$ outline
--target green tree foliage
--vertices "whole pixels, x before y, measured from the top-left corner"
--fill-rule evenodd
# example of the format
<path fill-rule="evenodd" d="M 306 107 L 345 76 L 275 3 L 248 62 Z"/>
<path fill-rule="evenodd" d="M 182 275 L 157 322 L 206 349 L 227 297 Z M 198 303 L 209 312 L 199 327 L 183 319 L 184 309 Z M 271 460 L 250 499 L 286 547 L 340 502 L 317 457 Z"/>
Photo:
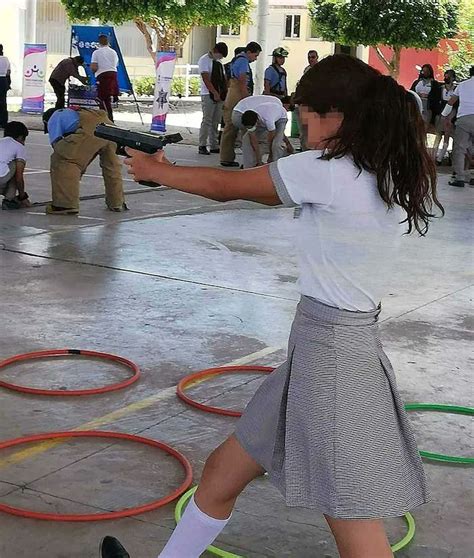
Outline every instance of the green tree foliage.
<path fill-rule="evenodd" d="M 208 26 L 239 23 L 245 21 L 248 17 L 251 6 L 251 0 L 61 0 L 71 21 L 89 21 L 94 19 L 119 24 L 129 21 L 134 21 L 145 38 L 149 52 L 153 55 L 156 50 L 178 49 L 182 46 L 193 26 Z"/>
<path fill-rule="evenodd" d="M 458 11 L 458 0 L 310 0 L 309 9 L 318 33 L 324 39 L 346 45 L 362 45 L 374 47 L 378 55 L 391 75 L 398 77 L 400 62 L 400 55 L 403 48 L 431 49 L 436 47 L 441 39 L 455 36 L 457 31 Z M 386 59 L 379 45 L 390 46 L 394 53 L 391 59 Z"/>
<path fill-rule="evenodd" d="M 445 69 L 450 68 L 455 69 L 458 79 L 465 79 L 469 77 L 469 67 L 474 64 L 474 1 L 470 0 L 461 0 L 460 4 L 459 27 L 459 35 L 454 39 L 455 47 L 447 46 L 448 64 Z"/>

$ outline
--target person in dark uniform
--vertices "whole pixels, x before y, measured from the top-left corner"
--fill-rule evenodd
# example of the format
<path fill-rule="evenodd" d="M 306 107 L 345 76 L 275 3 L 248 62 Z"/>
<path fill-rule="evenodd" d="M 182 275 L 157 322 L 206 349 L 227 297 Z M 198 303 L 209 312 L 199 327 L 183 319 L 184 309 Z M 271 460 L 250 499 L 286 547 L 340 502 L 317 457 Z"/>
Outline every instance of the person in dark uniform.
<path fill-rule="evenodd" d="M 80 56 L 66 58 L 60 61 L 53 71 L 50 77 L 49 82 L 52 87 L 57 98 L 55 106 L 56 109 L 61 109 L 65 107 L 65 96 L 66 88 L 65 84 L 67 80 L 73 77 L 81 81 L 84 85 L 88 83 L 88 78 L 80 75 L 78 70 L 84 63 L 84 59 Z"/>

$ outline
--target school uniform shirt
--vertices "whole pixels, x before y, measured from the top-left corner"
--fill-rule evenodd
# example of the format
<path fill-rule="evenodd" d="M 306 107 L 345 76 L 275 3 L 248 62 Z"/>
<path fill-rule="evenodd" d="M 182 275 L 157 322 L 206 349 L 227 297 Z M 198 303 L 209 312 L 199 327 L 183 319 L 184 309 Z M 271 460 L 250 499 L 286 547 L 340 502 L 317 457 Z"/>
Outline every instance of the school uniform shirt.
<path fill-rule="evenodd" d="M 209 79 L 211 78 L 213 63 L 213 58 L 207 53 L 199 58 L 198 64 L 201 83 L 201 87 L 200 91 L 201 95 L 209 95 L 209 91 L 202 77 L 202 73 L 208 73 Z"/>
<path fill-rule="evenodd" d="M 459 107 L 457 115 L 458 119 L 464 116 L 474 115 L 474 76 L 469 79 L 464 81 L 459 84 L 456 90 L 455 95 L 459 97 Z"/>
<path fill-rule="evenodd" d="M 301 293 L 333 307 L 353 311 L 369 312 L 377 308 L 388 287 L 388 279 L 394 271 L 405 225 L 400 224 L 405 214 L 398 205 L 389 210 L 379 195 L 375 174 L 358 170 L 350 157 L 327 160 L 320 159 L 322 152 L 311 150 L 270 163 L 270 173 L 278 195 L 284 205 L 302 207 L 297 221 L 296 242 L 300 263 L 299 286 Z"/>
<path fill-rule="evenodd" d="M 11 69 L 9 59 L 5 56 L 1 55 L 3 56 L 0 56 L 0 77 L 6 77 L 8 73 Z"/>
<path fill-rule="evenodd" d="M 119 61 L 117 53 L 109 46 L 101 46 L 92 53 L 91 63 L 98 63 L 98 69 L 95 75 L 96 79 L 101 74 L 105 72 L 117 72 L 117 68 Z"/>
<path fill-rule="evenodd" d="M 275 131 L 276 127 L 275 125 L 278 120 L 287 119 L 287 113 L 280 100 L 276 97 L 265 95 L 255 95 L 257 96 L 248 97 L 243 99 L 234 107 L 234 111 L 241 113 L 248 111 L 253 111 L 257 113 L 260 121 L 268 131 Z"/>
<path fill-rule="evenodd" d="M 78 112 L 71 109 L 60 109 L 53 113 L 48 122 L 48 133 L 50 144 L 53 145 L 66 135 L 74 133 L 78 129 L 80 121 Z"/>
<path fill-rule="evenodd" d="M 25 163 L 27 159 L 26 154 L 26 149 L 23 144 L 10 137 L 5 137 L 0 139 L 0 178 L 7 176 L 10 173 L 9 164 L 13 161 L 19 160 Z"/>

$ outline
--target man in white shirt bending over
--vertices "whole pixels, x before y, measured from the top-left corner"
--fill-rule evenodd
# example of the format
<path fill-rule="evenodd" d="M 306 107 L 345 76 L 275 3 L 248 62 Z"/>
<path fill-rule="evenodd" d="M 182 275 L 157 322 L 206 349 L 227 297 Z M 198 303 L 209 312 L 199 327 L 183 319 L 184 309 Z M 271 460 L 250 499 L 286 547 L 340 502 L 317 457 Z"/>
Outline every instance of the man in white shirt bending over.
<path fill-rule="evenodd" d="M 474 156 L 473 150 L 474 140 L 474 66 L 470 67 L 470 78 L 460 83 L 448 102 L 442 114 L 444 116 L 449 109 L 448 107 L 454 105 L 459 99 L 459 106 L 455 127 L 453 150 L 453 169 L 456 176 L 449 184 L 458 187 L 464 187 L 465 182 L 474 187 L 474 178 L 470 178 L 470 169 L 465 167 L 465 162 L 466 156 Z"/>
<path fill-rule="evenodd" d="M 91 60 L 91 70 L 94 74 L 97 82 L 98 97 L 102 108 L 107 111 L 109 117 L 113 122 L 112 98 L 117 99 L 119 94 L 119 90 L 117 74 L 117 67 L 119 63 L 119 59 L 117 53 L 110 47 L 108 36 L 102 33 L 99 37 L 99 48 L 93 52 Z"/>
<path fill-rule="evenodd" d="M 268 150 L 269 154 L 267 164 L 295 151 L 284 133 L 288 120 L 287 111 L 290 107 L 290 97 L 281 100 L 276 97 L 265 95 L 258 95 L 242 99 L 235 107 L 232 114 L 232 124 L 244 133 L 242 140 L 243 168 L 251 168 L 263 165 L 261 143 L 268 142 Z"/>
<path fill-rule="evenodd" d="M 24 178 L 24 170 L 26 163 L 26 155 L 25 142 L 28 135 L 28 129 L 22 122 L 11 121 L 5 125 L 4 136 L 0 141 L 0 194 L 4 196 L 2 203 L 2 209 L 7 210 L 18 209 L 29 206 L 28 195 L 25 191 Z"/>

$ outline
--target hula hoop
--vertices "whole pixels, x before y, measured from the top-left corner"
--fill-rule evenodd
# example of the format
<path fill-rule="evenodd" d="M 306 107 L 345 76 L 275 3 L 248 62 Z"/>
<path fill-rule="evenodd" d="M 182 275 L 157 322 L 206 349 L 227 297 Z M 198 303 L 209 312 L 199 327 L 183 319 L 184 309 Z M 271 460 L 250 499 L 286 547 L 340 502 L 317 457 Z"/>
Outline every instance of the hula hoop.
<path fill-rule="evenodd" d="M 177 387 L 177 396 L 183 401 L 189 405 L 206 412 L 221 415 L 236 417 L 240 417 L 242 412 L 212 406 L 200 403 L 188 396 L 184 393 L 185 389 L 199 380 L 207 379 L 219 375 L 229 373 L 251 373 L 260 372 L 264 374 L 270 374 L 275 369 L 272 367 L 258 366 L 227 366 L 223 367 L 219 367 L 206 369 L 186 376 L 182 378 Z"/>
<path fill-rule="evenodd" d="M 185 478 L 181 485 L 167 496 L 155 501 L 139 506 L 111 512 L 92 514 L 58 514 L 38 512 L 22 508 L 18 508 L 0 503 L 0 511 L 13 515 L 25 518 L 53 521 L 81 522 L 98 521 L 128 517 L 151 511 L 166 505 L 174 500 L 186 491 L 192 483 L 192 468 L 187 458 L 175 449 L 164 443 L 147 438 L 118 432 L 85 430 L 87 431 L 52 432 L 27 436 L 0 442 L 0 450 L 31 442 L 39 442 L 47 440 L 70 438 L 100 438 L 129 440 L 162 450 L 176 459 L 182 467 L 185 473 Z"/>
<path fill-rule="evenodd" d="M 403 516 L 408 528 L 407 532 L 403 538 L 392 546 L 391 547 L 392 552 L 396 552 L 406 547 L 413 539 L 416 531 L 414 518 L 411 513 L 407 513 Z M 192 496 L 196 491 L 198 487 L 195 486 L 182 495 L 175 508 L 175 521 L 177 525 L 182 518 L 183 509 Z M 224 558 L 246 558 L 244 557 L 224 550 L 212 545 L 205 550 L 215 555 Z"/>
<path fill-rule="evenodd" d="M 412 403 L 404 405 L 407 411 L 433 411 L 458 414 L 462 414 L 472 416 L 474 415 L 474 408 L 454 405 L 442 404 L 418 403 Z M 420 454 L 423 458 L 435 461 L 450 463 L 474 465 L 474 458 L 459 456 L 452 456 L 444 454 L 429 452 L 420 450 Z"/>
<path fill-rule="evenodd" d="M 10 382 L 0 381 L 0 387 L 23 393 L 38 395 L 57 396 L 82 396 L 93 395 L 116 391 L 129 386 L 138 380 L 140 376 L 140 371 L 137 365 L 128 359 L 112 354 L 88 350 L 68 349 L 52 349 L 32 352 L 13 356 L 0 362 L 0 370 L 14 363 L 48 357 L 57 357 L 74 355 L 89 356 L 101 359 L 117 362 L 129 368 L 134 373 L 131 377 L 123 381 L 106 386 L 97 388 L 76 390 L 54 390 L 34 388 L 15 384 Z"/>

